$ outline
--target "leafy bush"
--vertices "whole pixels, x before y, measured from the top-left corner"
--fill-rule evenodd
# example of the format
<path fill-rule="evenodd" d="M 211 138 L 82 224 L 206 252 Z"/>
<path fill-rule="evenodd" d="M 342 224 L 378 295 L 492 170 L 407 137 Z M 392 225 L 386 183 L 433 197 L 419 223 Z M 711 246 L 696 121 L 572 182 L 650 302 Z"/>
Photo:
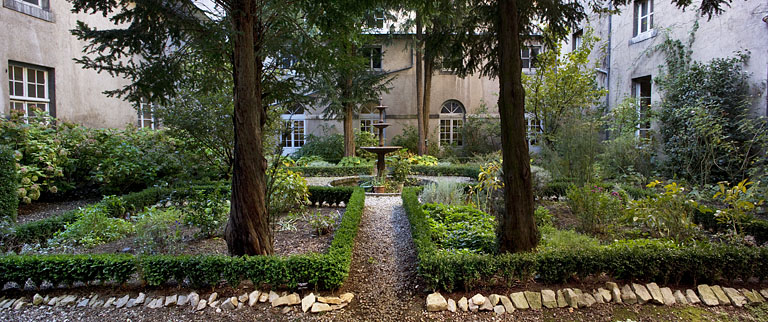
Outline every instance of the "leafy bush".
<path fill-rule="evenodd" d="M 430 176 L 461 176 L 473 178 L 477 178 L 480 171 L 478 166 L 472 165 L 460 165 L 438 166 L 433 166 L 415 165 L 411 167 L 412 172 L 415 174 Z"/>
<path fill-rule="evenodd" d="M 678 185 L 674 182 L 663 186 L 663 191 L 656 196 L 630 201 L 627 210 L 627 215 L 635 224 L 639 226 L 652 236 L 664 238 L 670 238 L 678 242 L 693 239 L 697 233 L 697 228 L 693 221 L 694 212 L 697 211 L 698 204 L 689 199 L 684 192 L 685 188 Z M 656 187 L 662 182 L 654 181 L 647 186 L 650 188 Z"/>
<path fill-rule="evenodd" d="M 568 205 L 573 214 L 578 217 L 581 231 L 593 234 L 605 233 L 617 219 L 622 217 L 624 205 L 622 197 L 615 191 L 610 192 L 599 186 L 595 185 L 589 185 L 581 187 L 573 186 L 567 190 Z"/>
<path fill-rule="evenodd" d="M 549 172 L 545 169 L 539 166 L 531 165 L 530 167 L 532 182 L 532 187 L 535 195 L 541 195 L 545 190 L 548 184 L 551 180 L 551 176 Z"/>
<path fill-rule="evenodd" d="M 308 203 L 308 190 L 306 180 L 300 174 L 287 169 L 283 167 L 271 168 L 267 177 L 267 184 L 269 196 L 268 203 L 270 214 L 275 215 L 293 212 L 300 212 L 304 205 Z"/>
<path fill-rule="evenodd" d="M 466 115 L 466 120 L 461 128 L 462 146 L 457 149 L 460 155 L 469 156 L 494 152 L 501 150 L 501 127 L 499 117 L 489 117 L 488 109 L 483 101 L 476 113 Z"/>
<path fill-rule="evenodd" d="M 172 207 L 164 210 L 153 207 L 151 207 L 138 215 L 138 219 L 135 224 L 136 237 L 134 241 L 140 254 L 155 254 L 159 252 L 168 250 L 181 240 L 181 227 L 183 214 L 178 210 Z"/>
<path fill-rule="evenodd" d="M 535 209 L 534 216 L 536 225 L 540 228 L 545 227 L 549 227 L 553 226 L 553 217 L 549 210 L 545 207 L 540 206 Z"/>
<path fill-rule="evenodd" d="M 721 200 L 727 206 L 723 209 L 719 209 L 715 211 L 714 215 L 719 223 L 726 225 L 737 235 L 743 234 L 743 223 L 748 222 L 755 214 L 758 207 L 764 204 L 765 200 L 760 198 L 755 198 L 751 186 L 754 182 L 749 182 L 745 179 L 732 187 L 728 187 L 724 181 L 718 184 L 719 191 L 712 198 Z"/>
<path fill-rule="evenodd" d="M 316 156 L 321 158 L 326 161 L 333 163 L 339 162 L 344 156 L 344 138 L 343 134 L 337 133 L 330 133 L 331 129 L 324 129 L 324 133 L 320 135 L 309 134 L 306 139 L 305 143 L 298 151 L 293 154 L 293 158 L 299 158 L 307 156 Z M 372 134 L 368 132 L 355 132 L 355 139 L 356 155 L 365 158 L 371 158 L 372 154 L 360 148 L 364 146 L 377 146 L 378 142 Z"/>
<path fill-rule="evenodd" d="M 207 192 L 203 190 L 198 190 L 188 198 L 188 205 L 182 208 L 184 223 L 200 229 L 196 236 L 205 238 L 218 235 L 226 223 L 229 215 L 230 207 L 229 194 L 222 189 L 214 189 L 213 191 Z"/>
<path fill-rule="evenodd" d="M 744 70 L 750 55 L 741 51 L 731 58 L 716 58 L 707 63 L 692 61 L 690 48 L 693 41 L 693 35 L 687 46 L 678 40 L 667 39 L 660 47 L 666 55 L 667 73 L 655 79 L 663 93 L 660 111 L 662 146 L 665 156 L 663 165 L 669 177 L 676 176 L 701 184 L 730 180 L 739 181 L 745 178 L 750 168 L 765 162 L 758 157 L 765 146 L 765 139 L 768 134 L 764 117 L 756 118 L 752 115 L 751 107 L 756 97 L 752 93 L 749 73 Z"/>
<path fill-rule="evenodd" d="M 563 250 L 578 251 L 586 249 L 592 249 L 597 248 L 600 244 L 599 240 L 590 236 L 578 233 L 572 230 L 560 230 L 555 228 L 551 226 L 540 226 L 541 239 L 538 248 L 540 251 L 549 250 Z"/>
<path fill-rule="evenodd" d="M 371 166 L 373 165 L 372 161 L 356 156 L 352 157 L 345 157 L 341 159 L 337 165 L 337 166 L 342 167 L 352 167 L 367 166 Z"/>
<path fill-rule="evenodd" d="M 651 124 L 655 119 L 654 114 L 651 110 L 640 115 L 637 110 L 638 106 L 636 98 L 628 97 L 616 107 L 611 109 L 604 118 L 611 138 L 603 142 L 603 153 L 598 157 L 602 177 L 620 179 L 624 181 L 637 181 L 643 184 L 652 174 L 655 167 L 654 161 L 656 148 L 654 138 L 655 132 L 649 129 L 647 133 L 638 136 L 637 128 L 638 124 Z"/>
<path fill-rule="evenodd" d="M 329 213 L 325 213 L 318 211 L 313 211 L 308 217 L 310 225 L 315 232 L 316 232 L 318 236 L 323 235 L 330 233 L 333 229 L 336 222 L 337 217 L 335 217 Z"/>
<path fill-rule="evenodd" d="M 463 205 L 466 198 L 464 192 L 466 186 L 455 182 L 445 181 L 440 181 L 434 184 L 430 184 L 426 185 L 421 193 L 420 198 L 423 203 L 430 204 L 437 203 L 447 205 Z"/>
<path fill-rule="evenodd" d="M 89 248 L 98 245 L 120 239 L 133 232 L 133 225 L 129 222 L 123 219 L 109 217 L 107 212 L 102 205 L 92 205 L 76 211 L 76 221 L 66 224 L 64 230 L 55 233 L 49 244 L 64 246 L 70 246 L 81 245 Z"/>
<path fill-rule="evenodd" d="M 438 160 L 436 157 L 429 155 L 425 155 L 421 156 L 417 155 L 412 155 L 407 158 L 408 163 L 412 164 L 413 165 L 434 166 L 438 164 Z"/>
<path fill-rule="evenodd" d="M 447 250 L 459 250 L 471 252 L 488 253 L 493 253 L 496 249 L 496 222 L 494 217 L 470 206 L 451 206 L 440 204 L 425 204 L 423 208 L 433 241 L 437 245 Z"/>
<path fill-rule="evenodd" d="M 18 178 L 16 170 L 16 162 L 13 151 L 7 146 L 0 145 L 0 222 L 5 221 L 16 222 L 18 204 Z"/>
<path fill-rule="evenodd" d="M 406 149 L 411 153 L 415 154 L 418 153 L 418 129 L 411 125 L 405 125 L 401 133 L 396 135 L 392 138 L 391 143 L 394 146 L 400 146 Z M 438 144 L 436 140 L 428 140 L 427 154 L 433 156 L 438 154 L 439 150 Z"/>
<path fill-rule="evenodd" d="M 600 122 L 592 111 L 583 115 L 575 116 L 568 119 L 567 123 L 562 125 L 551 146 L 543 146 L 536 159 L 538 164 L 550 172 L 555 179 L 564 178 L 571 178 L 578 186 L 594 180 L 596 175 L 596 164 L 602 148 L 600 140 Z"/>
<path fill-rule="evenodd" d="M 315 155 L 307 155 L 301 157 L 294 162 L 295 166 L 300 166 L 302 167 L 307 166 L 311 163 L 318 161 L 324 161 L 322 157 Z"/>

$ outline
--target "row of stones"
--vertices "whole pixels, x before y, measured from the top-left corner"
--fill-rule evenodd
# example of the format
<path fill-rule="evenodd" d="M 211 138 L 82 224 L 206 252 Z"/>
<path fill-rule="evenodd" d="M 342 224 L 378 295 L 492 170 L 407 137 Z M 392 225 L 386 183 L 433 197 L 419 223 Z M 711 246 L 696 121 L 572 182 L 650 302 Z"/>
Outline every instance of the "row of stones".
<path fill-rule="evenodd" d="M 131 308 L 143 305 L 148 308 L 156 308 L 176 306 L 181 307 L 188 306 L 197 311 L 201 311 L 207 308 L 213 308 L 217 311 L 240 309 L 246 306 L 253 306 L 259 303 L 269 302 L 273 308 L 284 307 L 288 309 L 292 306 L 301 304 L 302 311 L 315 313 L 336 310 L 344 307 L 350 303 L 355 295 L 351 293 L 345 293 L 338 297 L 330 297 L 316 296 L 312 293 L 301 299 L 297 293 L 279 295 L 273 291 L 263 292 L 257 290 L 250 293 L 245 293 L 237 297 L 219 299 L 218 293 L 214 292 L 203 300 L 195 291 L 185 295 L 174 294 L 169 296 L 148 297 L 143 293 L 139 293 L 134 299 L 127 295 L 120 297 L 109 297 L 105 300 L 100 299 L 98 295 L 92 295 L 79 298 L 74 295 L 65 295 L 53 297 L 35 294 L 29 303 L 25 297 L 8 299 L 0 298 L 0 310 L 12 309 L 17 310 L 27 305 L 39 306 L 43 305 L 52 306 L 66 306 L 104 308 Z"/>
<path fill-rule="evenodd" d="M 768 288 L 760 291 L 743 289 L 737 290 L 733 288 L 705 285 L 698 285 L 695 291 L 687 288 L 684 295 L 681 290 L 673 291 L 667 287 L 660 288 L 655 282 L 644 285 L 635 283 L 621 287 L 617 283 L 607 282 L 605 288 L 599 288 L 588 293 L 576 288 L 567 288 L 555 291 L 551 290 L 543 290 L 539 292 L 528 291 L 512 293 L 508 296 L 495 294 L 486 297 L 481 294 L 477 294 L 470 298 L 463 297 L 457 301 L 450 299 L 445 299 L 441 294 L 436 292 L 427 296 L 426 303 L 427 311 L 434 312 L 446 311 L 455 312 L 459 310 L 466 312 L 492 311 L 498 314 L 511 313 L 517 310 L 539 310 L 543 308 L 577 308 L 590 307 L 598 303 L 635 304 L 644 304 L 649 303 L 661 305 L 696 305 L 702 303 L 707 306 L 730 305 L 741 307 L 745 305 L 765 302 L 768 297 Z"/>

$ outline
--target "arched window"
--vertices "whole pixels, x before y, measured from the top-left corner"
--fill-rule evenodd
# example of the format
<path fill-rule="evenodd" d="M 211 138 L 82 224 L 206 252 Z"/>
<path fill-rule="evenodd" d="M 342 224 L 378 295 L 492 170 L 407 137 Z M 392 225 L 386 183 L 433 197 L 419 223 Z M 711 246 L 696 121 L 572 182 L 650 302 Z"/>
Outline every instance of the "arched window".
<path fill-rule="evenodd" d="M 466 112 L 463 104 L 456 100 L 448 100 L 442 104 L 440 116 L 440 145 L 454 145 L 461 146 L 462 144 L 461 128 L 462 128 Z"/>

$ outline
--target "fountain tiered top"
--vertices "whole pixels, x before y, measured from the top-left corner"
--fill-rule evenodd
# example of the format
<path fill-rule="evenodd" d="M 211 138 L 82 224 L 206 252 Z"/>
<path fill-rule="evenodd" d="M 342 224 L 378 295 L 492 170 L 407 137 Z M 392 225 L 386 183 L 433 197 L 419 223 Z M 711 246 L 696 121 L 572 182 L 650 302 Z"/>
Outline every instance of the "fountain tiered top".
<path fill-rule="evenodd" d="M 384 137 L 383 133 L 384 129 L 391 124 L 384 122 L 384 110 L 388 107 L 381 105 L 375 107 L 379 112 L 379 121 L 372 125 L 378 130 L 379 141 L 379 145 L 374 147 L 361 147 L 363 150 L 377 154 L 377 176 L 384 176 L 385 172 L 385 154 L 396 151 L 402 148 L 399 146 L 384 146 Z"/>

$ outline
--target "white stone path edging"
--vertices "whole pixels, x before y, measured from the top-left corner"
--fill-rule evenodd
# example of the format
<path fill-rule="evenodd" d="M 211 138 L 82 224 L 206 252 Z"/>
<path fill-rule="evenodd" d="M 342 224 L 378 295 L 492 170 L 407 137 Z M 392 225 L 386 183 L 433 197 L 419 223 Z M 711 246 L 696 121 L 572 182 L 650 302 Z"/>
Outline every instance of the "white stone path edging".
<path fill-rule="evenodd" d="M 620 288 L 617 283 L 607 282 L 604 288 L 599 288 L 590 292 L 586 292 L 576 288 L 567 288 L 555 291 L 551 290 L 517 292 L 506 295 L 492 294 L 486 297 L 481 294 L 477 294 L 468 299 L 463 297 L 457 301 L 453 299 L 447 299 L 438 292 L 428 295 L 426 299 L 426 309 L 430 312 L 437 312 L 446 311 L 455 312 L 459 310 L 465 312 L 492 311 L 498 315 L 513 312 L 517 310 L 536 310 L 562 308 L 568 307 L 575 309 L 589 307 L 599 303 L 617 304 L 698 305 L 710 306 L 729 305 L 739 307 L 765 302 L 768 297 L 768 288 L 760 291 L 707 285 L 703 284 L 697 286 L 695 291 L 691 289 L 673 291 L 667 287 L 660 288 L 655 282 L 643 285 L 634 283 Z"/>
<path fill-rule="evenodd" d="M 297 293 L 279 295 L 273 291 L 263 292 L 257 290 L 240 296 L 221 299 L 215 291 L 206 298 L 202 298 L 195 291 L 185 295 L 177 295 L 149 297 L 142 293 L 132 299 L 129 295 L 119 296 L 113 296 L 103 299 L 96 295 L 80 297 L 73 295 L 65 295 L 53 297 L 35 294 L 29 303 L 26 298 L 0 298 L 0 310 L 18 310 L 25 306 L 39 306 L 43 305 L 61 307 L 90 308 L 102 309 L 107 308 L 127 308 L 142 307 L 156 309 L 166 307 L 187 307 L 191 310 L 202 311 L 211 308 L 217 311 L 242 309 L 247 306 L 252 307 L 260 303 L 269 303 L 273 308 L 282 307 L 288 308 L 292 306 L 301 305 L 302 312 L 316 313 L 341 309 L 348 305 L 354 298 L 354 293 L 344 293 L 337 297 L 329 297 L 317 296 L 311 293 L 302 299 Z"/>

